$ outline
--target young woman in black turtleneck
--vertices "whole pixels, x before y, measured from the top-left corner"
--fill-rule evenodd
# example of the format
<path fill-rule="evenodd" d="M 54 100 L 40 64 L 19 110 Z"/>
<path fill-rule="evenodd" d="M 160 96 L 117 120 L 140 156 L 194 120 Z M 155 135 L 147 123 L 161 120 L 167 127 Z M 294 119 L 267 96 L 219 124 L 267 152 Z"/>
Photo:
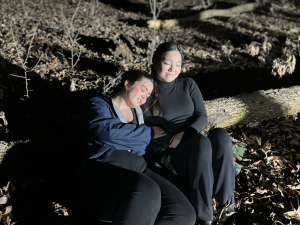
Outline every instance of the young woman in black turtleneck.
<path fill-rule="evenodd" d="M 167 134 L 166 136 L 152 140 L 146 150 L 146 155 L 150 158 L 156 160 L 160 149 L 167 146 L 171 151 L 171 165 L 177 174 L 186 180 L 189 187 L 188 197 L 194 208 L 201 225 L 211 224 L 213 219 L 212 197 L 214 197 L 219 204 L 223 205 L 234 201 L 235 172 L 233 164 L 233 156 L 231 140 L 226 130 L 220 128 L 212 130 L 207 137 L 203 135 L 198 135 L 207 123 L 207 116 L 202 96 L 196 83 L 190 78 L 179 78 L 184 57 L 181 50 L 177 44 L 173 42 L 167 42 L 158 46 L 153 57 L 153 75 L 158 85 L 158 102 L 144 114 L 145 123 L 149 126 L 160 126 Z M 144 109 L 148 108 L 147 103 L 141 107 Z M 229 210 L 233 211 L 234 207 Z"/>

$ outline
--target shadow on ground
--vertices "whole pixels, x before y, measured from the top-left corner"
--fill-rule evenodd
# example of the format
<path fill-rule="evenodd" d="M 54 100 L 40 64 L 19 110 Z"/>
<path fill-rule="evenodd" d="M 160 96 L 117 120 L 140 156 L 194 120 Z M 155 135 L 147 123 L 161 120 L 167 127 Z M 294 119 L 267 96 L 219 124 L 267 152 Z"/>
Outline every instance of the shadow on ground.
<path fill-rule="evenodd" d="M 8 75 L 12 73 L 22 76 L 22 69 L 0 57 L 0 69 L 1 87 L 4 91 L 4 100 L 0 105 L 0 110 L 5 112 L 9 132 L 0 131 L 2 141 L 10 142 L 12 146 L 5 154 L 0 165 L 0 186 L 3 187 L 9 180 L 15 188 L 11 194 L 12 198 L 8 202 L 13 208 L 12 214 L 14 221 L 18 221 L 18 224 L 64 224 L 68 222 L 75 224 L 93 224 L 93 221 L 89 222 L 80 212 L 76 198 L 78 191 L 76 184 L 76 173 L 82 158 L 82 146 L 78 136 L 80 125 L 80 115 L 84 102 L 89 98 L 99 94 L 100 90 L 93 90 L 73 92 L 69 91 L 70 84 L 68 81 L 42 80 L 38 74 L 30 73 L 29 88 L 34 91 L 29 92 L 30 99 L 23 96 L 26 93 L 24 79 Z M 82 70 L 102 68 L 100 73 L 109 71 L 114 72 L 118 69 L 110 63 L 96 62 L 89 59 L 82 59 L 83 64 L 79 65 Z M 67 208 L 70 215 L 61 217 L 53 210 L 53 202 L 58 203 Z M 94 224 L 102 224 L 97 222 Z"/>

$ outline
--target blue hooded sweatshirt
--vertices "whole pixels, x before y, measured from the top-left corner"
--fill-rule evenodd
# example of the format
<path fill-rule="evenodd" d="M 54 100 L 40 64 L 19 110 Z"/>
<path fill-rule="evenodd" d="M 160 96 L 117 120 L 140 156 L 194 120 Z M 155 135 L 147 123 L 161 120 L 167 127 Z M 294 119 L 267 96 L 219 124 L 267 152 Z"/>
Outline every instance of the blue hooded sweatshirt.
<path fill-rule="evenodd" d="M 83 134 L 87 143 L 87 147 L 86 151 L 88 159 L 104 162 L 112 154 L 114 150 L 132 150 L 132 154 L 143 155 L 145 154 L 145 149 L 155 134 L 152 129 L 144 124 L 143 113 L 140 107 L 135 108 L 138 119 L 138 125 L 134 124 L 128 124 L 125 118 L 119 109 L 112 101 L 111 97 L 106 95 L 107 96 L 102 96 L 91 98 L 85 107 L 83 112 L 82 123 Z"/>

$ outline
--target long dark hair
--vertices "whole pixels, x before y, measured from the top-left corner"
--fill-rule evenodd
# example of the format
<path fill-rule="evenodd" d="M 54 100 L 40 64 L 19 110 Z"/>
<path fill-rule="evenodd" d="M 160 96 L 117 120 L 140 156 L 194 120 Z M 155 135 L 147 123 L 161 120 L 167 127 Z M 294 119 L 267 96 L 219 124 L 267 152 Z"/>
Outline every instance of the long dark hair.
<path fill-rule="evenodd" d="M 151 94 L 150 103 L 149 101 L 149 106 L 144 112 L 144 113 L 152 106 L 156 103 L 157 99 L 157 93 L 158 87 L 157 89 L 157 84 L 154 80 L 153 76 L 145 72 L 138 70 L 130 70 L 132 71 L 127 71 L 122 74 L 121 76 L 121 80 L 114 88 L 111 94 L 112 97 L 123 90 L 125 88 L 124 85 L 124 84 L 127 79 L 130 83 L 130 85 L 132 85 L 137 81 L 139 81 L 143 79 L 144 78 L 148 79 L 152 82 L 153 86 L 153 90 Z"/>
<path fill-rule="evenodd" d="M 156 63 L 161 61 L 162 58 L 169 52 L 173 51 L 177 51 L 181 54 L 182 62 L 182 64 L 184 60 L 184 56 L 180 47 L 174 42 L 167 42 L 160 44 L 156 49 L 152 59 L 152 63 Z M 158 99 L 152 104 L 153 106 L 153 115 L 156 116 L 162 116 L 162 110 Z M 153 64 L 152 64 L 151 69 L 151 75 L 153 76 L 154 84 L 155 88 L 156 86 L 156 93 L 160 92 L 159 91 L 158 85 L 157 82 L 157 72 L 154 68 Z"/>

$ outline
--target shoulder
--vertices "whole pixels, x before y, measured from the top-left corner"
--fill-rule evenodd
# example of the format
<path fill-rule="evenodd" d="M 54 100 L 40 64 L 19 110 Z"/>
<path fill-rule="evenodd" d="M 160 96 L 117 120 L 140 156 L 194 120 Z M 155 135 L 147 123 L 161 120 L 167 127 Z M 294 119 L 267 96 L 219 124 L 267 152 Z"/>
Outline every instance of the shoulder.
<path fill-rule="evenodd" d="M 98 96 L 90 98 L 89 102 L 87 103 L 89 103 L 89 107 L 94 108 L 94 107 L 98 108 L 99 107 L 104 108 L 102 107 L 111 108 L 112 106 L 112 101 L 110 96 L 106 95 L 104 96 Z"/>
<path fill-rule="evenodd" d="M 110 104 L 111 100 L 111 97 L 107 95 L 103 96 L 98 96 L 90 98 L 89 102 L 93 104 Z"/>
<path fill-rule="evenodd" d="M 178 78 L 178 84 L 180 84 L 190 88 L 194 88 L 196 85 L 197 87 L 197 85 L 193 79 L 189 77 L 185 77 L 183 78 Z"/>

